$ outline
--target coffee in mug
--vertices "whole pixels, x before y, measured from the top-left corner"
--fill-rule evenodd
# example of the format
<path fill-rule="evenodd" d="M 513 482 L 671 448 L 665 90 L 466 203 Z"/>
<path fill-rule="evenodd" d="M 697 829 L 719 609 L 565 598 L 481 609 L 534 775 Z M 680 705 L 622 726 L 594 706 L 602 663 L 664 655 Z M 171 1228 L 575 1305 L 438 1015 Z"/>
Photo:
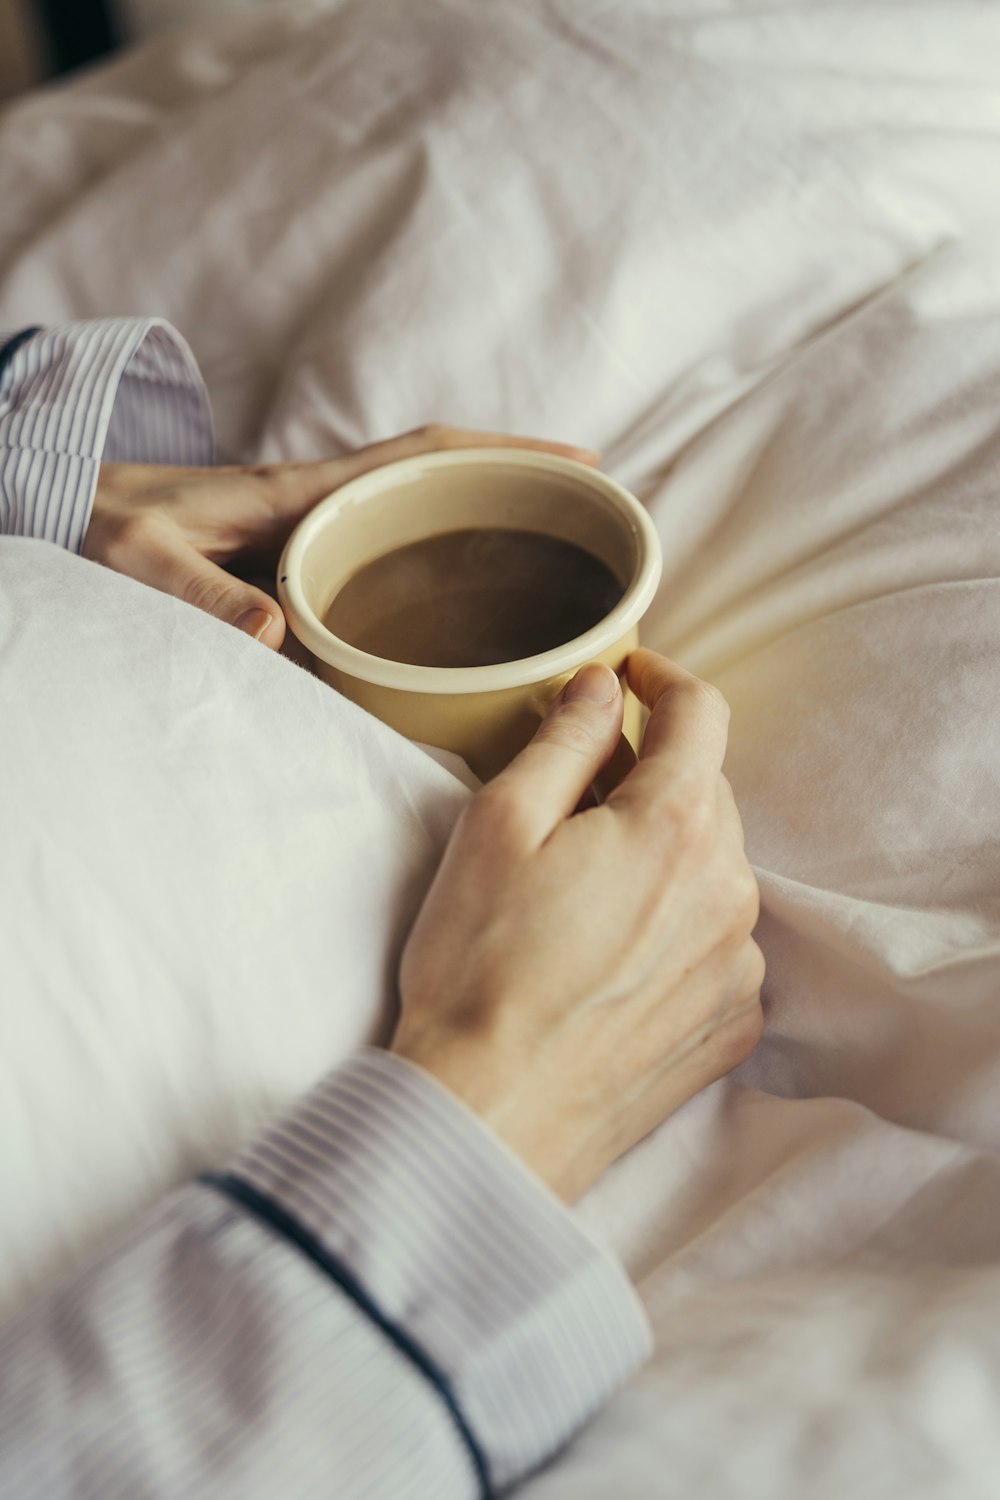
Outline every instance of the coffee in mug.
<path fill-rule="evenodd" d="M 392 550 L 362 567 L 339 589 L 323 619 L 327 629 L 353 647 L 380 658 L 419 666 L 445 668 L 480 667 L 532 657 L 574 640 L 602 620 L 621 599 L 625 588 L 605 562 L 581 546 L 558 536 L 515 528 L 481 527 L 460 529 L 432 535 Z"/>

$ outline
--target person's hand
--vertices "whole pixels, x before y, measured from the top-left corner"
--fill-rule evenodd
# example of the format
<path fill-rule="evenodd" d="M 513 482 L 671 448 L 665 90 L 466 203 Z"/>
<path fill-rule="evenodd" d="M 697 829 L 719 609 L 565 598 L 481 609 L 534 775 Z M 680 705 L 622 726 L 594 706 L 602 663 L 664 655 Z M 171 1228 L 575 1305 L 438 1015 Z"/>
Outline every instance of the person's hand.
<path fill-rule="evenodd" d="M 741 824 L 723 767 L 729 711 L 719 692 L 651 651 L 640 649 L 628 661 L 628 683 L 651 711 L 639 762 L 602 806 L 573 814 L 579 799 L 616 746 L 622 718 L 622 695 L 614 672 L 593 664 L 578 672 L 524 752 L 469 801 L 403 951 L 400 974 L 401 1013 L 391 1049 L 426 1070 L 464 1101 L 565 1200 L 576 1199 L 612 1162 L 692 1095 L 748 1057 L 762 1032 L 763 957 L 751 936 L 758 914 L 758 886 L 744 854 Z"/>
<path fill-rule="evenodd" d="M 83 555 L 183 600 L 230 623 L 274 650 L 282 645 L 286 625 L 279 605 L 265 592 L 223 570 L 243 558 L 274 565 L 291 530 L 315 503 L 360 474 L 400 459 L 437 450 L 485 446 L 500 446 L 550 452 L 589 463 L 598 461 L 593 451 L 545 441 L 431 425 L 335 459 L 252 467 L 187 468 L 136 464 L 102 465 L 93 509 L 83 546 Z"/>

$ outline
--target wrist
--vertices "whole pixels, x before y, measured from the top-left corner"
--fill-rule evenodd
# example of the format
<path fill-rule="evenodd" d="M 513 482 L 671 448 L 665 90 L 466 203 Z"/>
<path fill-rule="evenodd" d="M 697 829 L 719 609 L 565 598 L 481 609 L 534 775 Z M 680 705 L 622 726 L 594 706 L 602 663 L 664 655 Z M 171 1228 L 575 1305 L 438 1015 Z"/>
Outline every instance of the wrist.
<path fill-rule="evenodd" d="M 87 526 L 82 540 L 81 553 L 84 557 L 124 572 L 127 568 L 119 565 L 122 557 L 127 553 L 129 535 L 141 521 L 141 517 L 129 504 L 131 489 L 127 472 L 136 466 L 102 463 L 99 468 L 96 487 Z"/>
<path fill-rule="evenodd" d="M 400 1027 L 388 1050 L 422 1071 L 472 1112 L 489 1131 L 563 1202 L 573 1203 L 593 1184 L 613 1158 L 601 1152 L 591 1138 L 592 1126 L 573 1108 L 562 1086 L 561 1068 L 546 1068 L 542 1058 L 505 1059 L 499 1047 L 480 1036 L 446 1037 L 427 1032 L 417 1036 Z"/>
<path fill-rule="evenodd" d="M 81 555 L 93 561 L 102 561 L 102 554 L 106 549 L 110 527 L 108 513 L 110 492 L 113 486 L 112 472 L 114 465 L 100 464 L 94 496 L 87 524 L 81 544 Z"/>

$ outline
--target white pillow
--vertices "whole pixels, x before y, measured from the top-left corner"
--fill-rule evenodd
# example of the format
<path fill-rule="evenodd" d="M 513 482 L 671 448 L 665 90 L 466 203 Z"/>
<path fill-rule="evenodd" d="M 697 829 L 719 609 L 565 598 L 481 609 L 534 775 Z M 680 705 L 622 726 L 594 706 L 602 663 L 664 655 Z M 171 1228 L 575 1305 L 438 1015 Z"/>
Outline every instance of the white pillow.
<path fill-rule="evenodd" d="M 44 543 L 0 538 L 0 888 L 4 892 L 0 972 L 0 1243 L 0 1313 L 170 1186 L 225 1154 L 319 1077 L 350 1045 L 385 1037 L 393 1011 L 397 953 L 466 790 L 433 760 L 296 666 L 186 605 Z"/>

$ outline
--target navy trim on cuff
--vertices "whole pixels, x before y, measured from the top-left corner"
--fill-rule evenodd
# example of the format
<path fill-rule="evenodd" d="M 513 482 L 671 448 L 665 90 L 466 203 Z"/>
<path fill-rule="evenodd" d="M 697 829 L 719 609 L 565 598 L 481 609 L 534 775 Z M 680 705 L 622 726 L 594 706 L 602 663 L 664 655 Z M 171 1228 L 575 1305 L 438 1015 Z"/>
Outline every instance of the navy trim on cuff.
<path fill-rule="evenodd" d="M 350 1270 L 314 1235 L 278 1204 L 232 1173 L 205 1173 L 198 1178 L 199 1182 L 227 1197 L 292 1243 L 342 1290 L 386 1336 L 399 1351 L 412 1362 L 441 1398 L 468 1452 L 479 1482 L 482 1500 L 496 1500 L 487 1459 L 462 1411 L 450 1382 L 436 1364 L 400 1325 L 385 1315 Z"/>
<path fill-rule="evenodd" d="M 0 350 L 0 380 L 19 349 L 32 338 L 42 331 L 41 325 L 36 325 L 20 331 L 7 341 Z"/>

